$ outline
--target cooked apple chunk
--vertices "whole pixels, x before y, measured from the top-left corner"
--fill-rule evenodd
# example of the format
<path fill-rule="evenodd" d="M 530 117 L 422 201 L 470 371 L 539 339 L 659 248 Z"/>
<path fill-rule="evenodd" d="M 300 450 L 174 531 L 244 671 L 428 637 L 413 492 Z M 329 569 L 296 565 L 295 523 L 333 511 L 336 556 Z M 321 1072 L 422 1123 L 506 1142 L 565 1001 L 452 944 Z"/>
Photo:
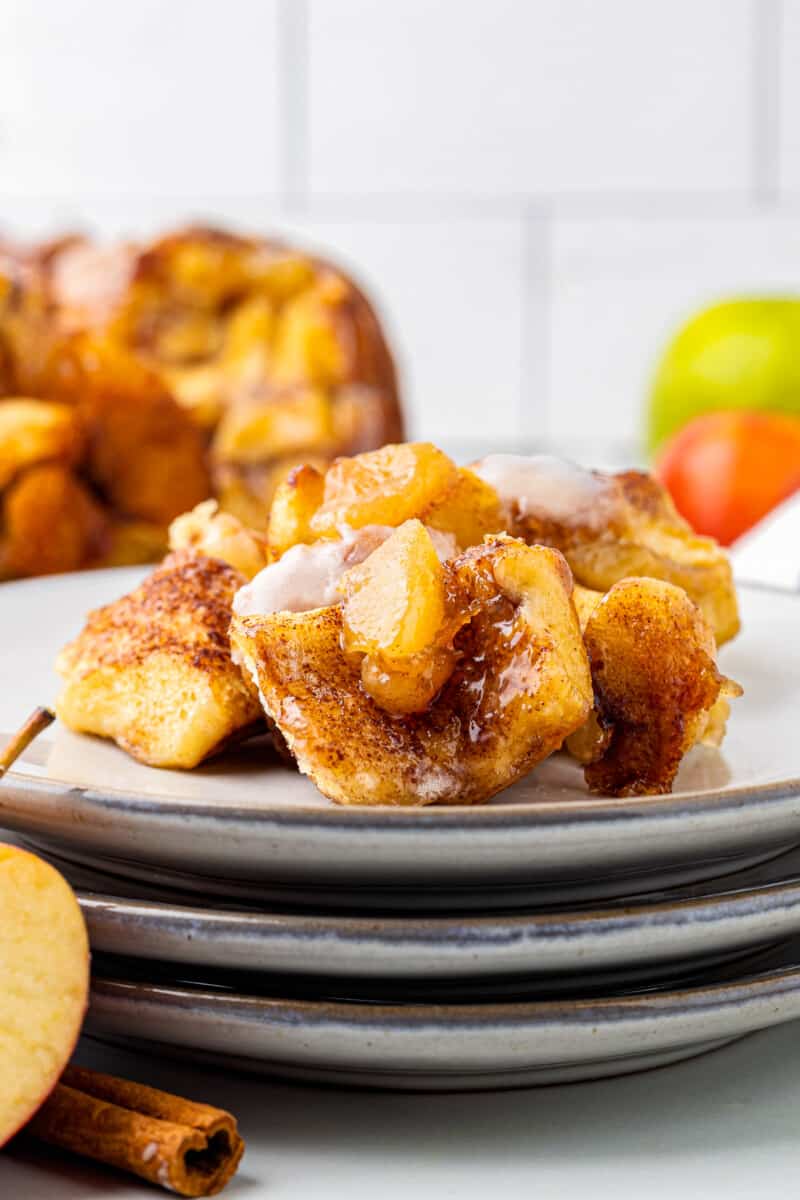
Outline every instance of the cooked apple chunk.
<path fill-rule="evenodd" d="M 714 634 L 701 612 L 680 587 L 650 578 L 627 578 L 615 584 L 606 595 L 577 588 L 577 604 L 592 672 L 596 707 L 586 725 L 567 740 L 568 749 L 585 765 L 586 781 L 592 791 L 606 795 L 643 795 L 669 792 L 683 756 L 698 742 L 716 745 L 722 740 L 729 699 L 742 693 L 740 687 L 717 671 Z"/>
<path fill-rule="evenodd" d="M 469 616 L 467 611 L 455 603 L 451 588 L 448 596 L 447 578 L 430 534 L 418 520 L 407 521 L 360 565 L 351 569 L 344 577 L 342 585 L 346 595 L 342 618 L 342 644 L 344 652 L 360 661 L 363 687 L 380 706 L 395 714 L 424 711 L 450 675 L 457 659 L 452 644 L 454 634 Z"/>
<path fill-rule="evenodd" d="M 445 495 L 420 514 L 420 519 L 429 527 L 453 534 L 462 550 L 481 543 L 486 536 L 497 534 L 505 530 L 507 519 L 496 490 L 468 468 L 459 468 L 455 482 Z"/>
<path fill-rule="evenodd" d="M 341 536 L 344 531 L 371 525 L 394 527 L 416 517 L 430 530 L 452 536 L 462 550 L 504 530 L 508 516 L 495 490 L 468 468 L 459 468 L 443 453 L 428 443 L 385 446 L 381 450 L 339 459 L 322 475 L 309 465 L 296 469 L 275 494 L 270 517 L 269 540 L 274 558 L 299 541 L 308 542 L 316 538 Z"/>
<path fill-rule="evenodd" d="M 344 649 L 365 654 L 382 654 L 391 659 L 407 658 L 425 649 L 434 642 L 444 621 L 445 603 L 445 574 L 429 534 L 418 520 L 409 520 L 401 526 L 359 566 L 352 568 L 343 579 L 347 597 L 343 614 Z"/>
<path fill-rule="evenodd" d="M 228 632 L 233 595 L 247 581 L 241 573 L 221 560 L 182 550 L 168 557 L 135 591 L 90 614 L 83 632 L 60 653 L 56 666 L 65 683 L 57 703 L 57 715 L 71 729 L 113 739 L 136 759 L 153 766 L 192 768 L 259 719 L 260 709 L 255 691 L 231 661 Z"/>
<path fill-rule="evenodd" d="M 457 467 L 447 456 L 430 443 L 406 443 L 384 446 L 379 450 L 336 460 L 325 474 L 323 502 L 311 520 L 312 531 L 318 536 L 336 536 L 344 528 L 356 529 L 369 525 L 397 526 L 418 515 L 445 495 L 457 478 Z"/>
<path fill-rule="evenodd" d="M 591 677 L 571 596 L 572 578 L 559 552 L 501 537 L 467 551 L 442 565 L 447 584 L 459 597 L 462 623 L 453 636 L 454 668 L 424 711 L 397 716 L 366 691 L 360 663 L 343 649 L 355 623 L 361 646 L 418 651 L 430 638 L 443 607 L 437 572 L 415 521 L 393 535 L 402 539 L 407 564 L 378 563 L 376 570 L 361 570 L 362 588 L 352 593 L 355 601 L 367 587 L 374 591 L 369 603 L 346 614 L 349 601 L 301 611 L 236 612 L 230 630 L 234 656 L 259 687 L 264 709 L 283 734 L 300 767 L 328 797 L 342 804 L 424 805 L 434 803 L 480 803 L 525 775 L 586 720 L 592 705 Z M 417 555 L 427 563 L 426 583 L 435 595 L 408 604 L 409 564 Z M 396 617 L 386 621 L 373 607 L 381 596 Z M 285 558 L 261 575 L 284 568 Z"/>
<path fill-rule="evenodd" d="M 311 528 L 312 517 L 322 503 L 324 491 L 324 476 L 311 465 L 306 464 L 292 469 L 276 490 L 270 511 L 267 538 L 271 555 L 277 558 L 294 545 L 313 541 L 315 536 Z"/>

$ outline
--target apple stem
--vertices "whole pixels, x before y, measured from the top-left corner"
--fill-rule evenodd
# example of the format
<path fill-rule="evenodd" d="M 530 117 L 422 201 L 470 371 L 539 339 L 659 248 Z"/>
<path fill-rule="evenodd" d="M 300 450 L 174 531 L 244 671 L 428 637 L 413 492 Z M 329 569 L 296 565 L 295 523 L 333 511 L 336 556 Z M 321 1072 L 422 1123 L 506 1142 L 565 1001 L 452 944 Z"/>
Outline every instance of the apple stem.
<path fill-rule="evenodd" d="M 35 738 L 55 720 L 55 714 L 48 708 L 39 705 L 33 712 L 18 731 L 14 734 L 6 745 L 0 751 L 0 780 L 18 758 Z"/>

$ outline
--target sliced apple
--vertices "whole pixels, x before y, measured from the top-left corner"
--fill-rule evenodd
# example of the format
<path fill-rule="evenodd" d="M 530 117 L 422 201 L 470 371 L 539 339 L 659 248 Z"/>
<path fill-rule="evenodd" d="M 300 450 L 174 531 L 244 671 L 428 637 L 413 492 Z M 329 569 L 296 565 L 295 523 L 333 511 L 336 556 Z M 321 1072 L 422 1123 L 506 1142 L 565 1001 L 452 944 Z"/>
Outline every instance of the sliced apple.
<path fill-rule="evenodd" d="M 75 896 L 63 877 L 51 866 L 27 851 L 0 843 L 0 1081 L 0 1147 L 7 1142 L 37 1110 L 55 1086 L 77 1042 L 86 1009 L 89 983 L 89 948 L 85 924 Z"/>

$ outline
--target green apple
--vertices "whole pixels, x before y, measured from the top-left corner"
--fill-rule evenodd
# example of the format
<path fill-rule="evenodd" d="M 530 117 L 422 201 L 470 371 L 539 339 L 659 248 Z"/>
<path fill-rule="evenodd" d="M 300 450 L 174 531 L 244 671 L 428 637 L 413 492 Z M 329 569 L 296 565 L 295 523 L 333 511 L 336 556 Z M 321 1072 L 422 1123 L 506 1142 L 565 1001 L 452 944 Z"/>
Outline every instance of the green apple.
<path fill-rule="evenodd" d="M 800 415 L 800 297 L 767 297 L 730 300 L 706 309 L 693 318 L 677 333 L 661 360 L 652 389 L 647 424 L 648 447 L 652 453 L 674 432 L 696 416 L 713 410 L 773 410 Z"/>

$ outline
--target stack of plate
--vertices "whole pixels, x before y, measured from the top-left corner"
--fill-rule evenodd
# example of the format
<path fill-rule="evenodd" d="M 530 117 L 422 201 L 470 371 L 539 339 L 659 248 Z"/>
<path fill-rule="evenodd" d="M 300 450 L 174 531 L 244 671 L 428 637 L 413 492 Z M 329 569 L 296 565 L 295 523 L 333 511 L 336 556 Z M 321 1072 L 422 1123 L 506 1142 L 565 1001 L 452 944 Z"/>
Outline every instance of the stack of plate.
<path fill-rule="evenodd" d="M 759 1028 L 800 1016 L 800 851 L 800 740 L 794 731 L 800 703 L 800 597 L 748 588 L 742 598 L 745 633 L 724 655 L 723 668 L 745 685 L 723 752 L 693 750 L 670 797 L 612 800 L 587 797 L 577 765 L 557 755 L 525 781 L 482 808 L 346 809 L 327 803 L 307 780 L 272 761 L 256 742 L 191 774 L 150 770 L 132 762 L 113 746 L 58 730 L 33 745 L 0 787 L 0 823 L 56 862 L 79 891 L 96 955 L 89 1029 L 99 1037 L 157 1042 L 170 1050 L 298 1077 L 393 1087 L 480 1087 L 596 1077 L 678 1060 Z M 48 667 L 55 649 L 81 622 L 85 610 L 131 586 L 133 571 L 5 586 L 0 595 L 3 662 L 18 658 L 15 693 L 2 698 L 2 725 L 8 730 L 54 690 Z"/>

